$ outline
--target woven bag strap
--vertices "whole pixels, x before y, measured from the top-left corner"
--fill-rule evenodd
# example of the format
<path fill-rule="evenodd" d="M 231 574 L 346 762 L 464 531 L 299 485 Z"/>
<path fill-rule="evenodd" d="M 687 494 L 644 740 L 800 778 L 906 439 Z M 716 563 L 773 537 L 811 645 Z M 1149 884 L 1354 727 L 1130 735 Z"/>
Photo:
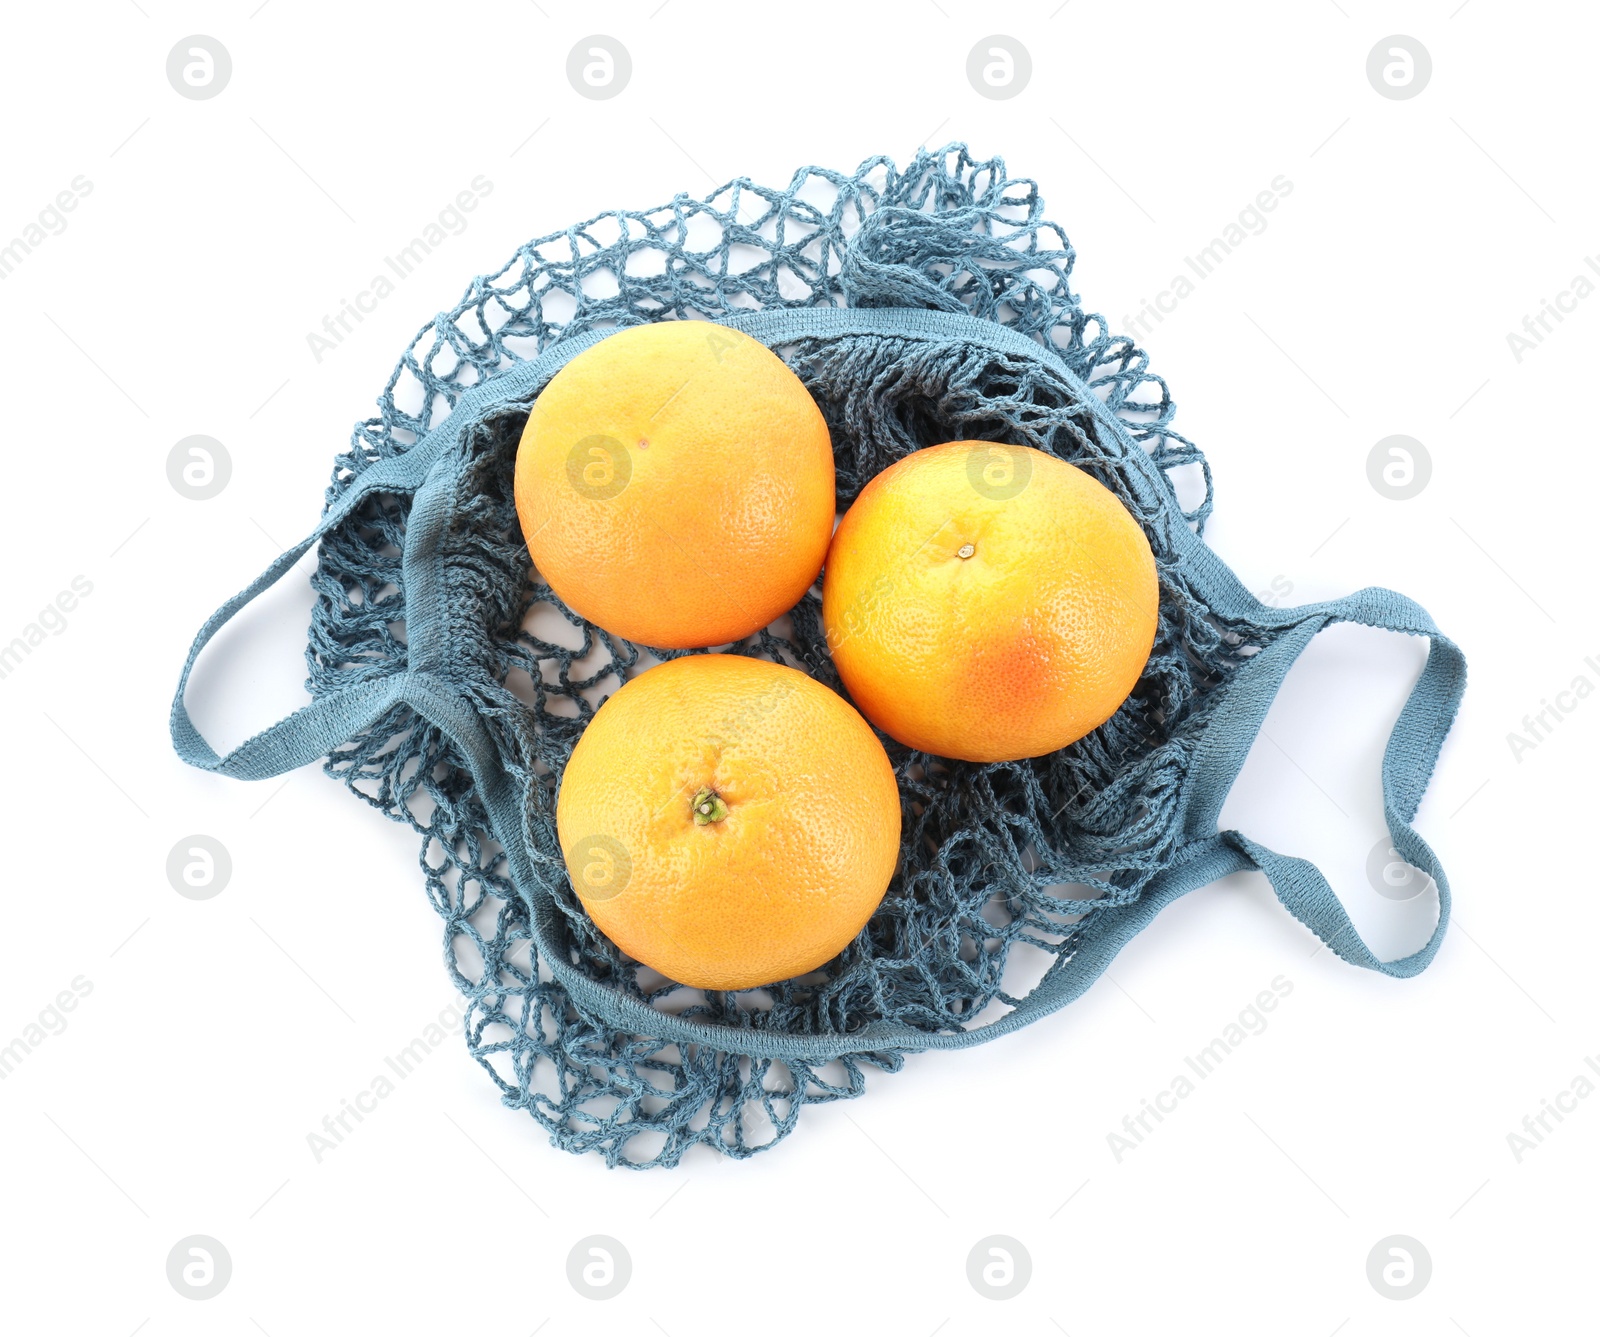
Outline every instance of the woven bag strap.
<path fill-rule="evenodd" d="M 182 669 L 169 717 L 173 745 L 180 759 L 198 768 L 245 780 L 263 780 L 318 760 L 368 726 L 395 704 L 403 675 L 390 675 L 318 698 L 221 755 L 205 740 L 190 716 L 185 699 L 188 683 L 202 651 L 228 622 L 286 574 L 323 536 L 344 521 L 363 500 L 372 494 L 413 495 L 421 484 L 431 460 L 416 450 L 369 466 L 326 513 L 309 536 L 286 550 L 253 581 L 214 612 L 196 634 Z"/>
<path fill-rule="evenodd" d="M 569 339 L 462 394 L 449 414 L 406 453 L 370 464 L 338 497 L 312 532 L 282 554 L 248 586 L 214 612 L 197 633 L 183 666 L 170 713 L 170 730 L 175 750 L 183 761 L 202 769 L 245 780 L 262 780 L 317 761 L 378 720 L 394 706 L 431 694 L 432 686 L 418 681 L 419 659 L 438 657 L 442 647 L 427 631 L 440 612 L 433 565 L 422 561 L 424 544 L 415 540 L 424 528 L 434 544 L 448 519 L 452 451 L 466 431 L 497 406 L 531 399 L 563 365 L 610 332 L 599 331 Z M 417 497 L 431 479 L 433 499 L 427 506 L 414 506 L 407 528 L 405 560 L 408 661 L 406 669 L 322 696 L 258 733 L 222 756 L 198 732 L 185 702 L 186 688 L 201 652 L 225 624 L 285 575 L 312 546 L 349 517 L 366 498 L 378 494 Z M 417 620 L 426 624 L 420 637 L 414 634 Z"/>
<path fill-rule="evenodd" d="M 1186 815 L 1191 831 L 1214 830 L 1221 805 L 1291 665 L 1319 631 L 1337 623 L 1348 622 L 1429 638 L 1428 658 L 1390 733 L 1380 772 L 1385 819 L 1395 851 L 1409 864 L 1430 876 L 1438 892 L 1438 920 L 1424 946 L 1399 960 L 1381 961 L 1362 939 L 1321 871 L 1312 862 L 1274 852 L 1235 830 L 1220 835 L 1267 876 L 1280 902 L 1340 957 L 1353 964 L 1396 977 L 1412 977 L 1430 964 L 1447 931 L 1451 905 L 1448 879 L 1437 856 L 1411 824 L 1461 700 L 1466 680 L 1466 660 L 1457 645 L 1439 632 L 1427 613 L 1412 601 L 1387 589 L 1369 588 L 1339 599 L 1292 610 L 1300 620 L 1241 670 L 1204 732 L 1187 780 L 1194 792 Z"/>

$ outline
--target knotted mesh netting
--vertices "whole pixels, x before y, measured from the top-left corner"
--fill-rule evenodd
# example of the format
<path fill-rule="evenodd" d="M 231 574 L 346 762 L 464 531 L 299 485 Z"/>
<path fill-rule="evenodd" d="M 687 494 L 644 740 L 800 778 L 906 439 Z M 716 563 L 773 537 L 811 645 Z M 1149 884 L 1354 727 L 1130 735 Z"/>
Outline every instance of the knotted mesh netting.
<path fill-rule="evenodd" d="M 963 437 L 1030 445 L 1083 467 L 1124 499 L 1149 536 L 1161 574 L 1160 622 L 1153 653 L 1136 689 L 1110 722 L 1070 747 L 1040 759 L 986 765 L 932 758 L 883 737 L 899 781 L 904 825 L 899 867 L 882 905 L 855 943 L 818 973 L 760 990 L 720 993 L 684 989 L 626 958 L 596 930 L 573 893 L 556 841 L 555 794 L 565 760 L 602 698 L 668 652 L 629 644 L 569 611 L 530 567 L 512 500 L 513 460 L 528 404 L 501 405 L 468 430 L 456 511 L 443 541 L 452 676 L 467 683 L 508 770 L 526 794 L 524 836 L 544 895 L 560 908 L 566 958 L 589 977 L 661 1010 L 728 1026 L 726 1048 L 678 1044 L 616 1028 L 578 1005 L 541 967 L 526 902 L 514 887 L 471 776 L 448 738 L 403 706 L 328 759 L 326 770 L 422 837 L 421 864 L 454 984 L 468 997 L 467 1043 L 512 1106 L 527 1110 L 560 1146 L 631 1166 L 673 1165 L 696 1144 L 742 1158 L 788 1135 L 806 1104 L 861 1095 L 868 1070 L 898 1071 L 906 1050 L 871 1050 L 820 1063 L 742 1055 L 739 1034 L 850 1035 L 887 1020 L 930 1034 L 974 1028 L 1006 1012 L 1042 977 L 1070 970 L 1081 925 L 1138 897 L 1181 844 L 1174 797 L 1216 684 L 1264 643 L 1264 630 L 1213 616 L 1178 567 L 1175 529 L 1205 523 L 1211 482 L 1200 453 L 1172 429 L 1173 402 L 1141 350 L 1081 307 L 1069 284 L 1075 254 L 1062 230 L 1044 219 L 1037 186 L 955 144 L 898 167 L 878 156 L 848 174 L 807 167 L 778 189 L 738 179 L 702 200 L 680 195 L 658 209 L 610 212 L 526 243 L 499 272 L 474 279 L 458 304 L 422 328 L 336 468 L 329 505 L 366 469 L 413 446 L 471 387 L 573 335 L 659 319 L 719 318 L 781 306 L 902 306 L 970 313 L 1049 345 L 1123 423 L 1166 478 L 1187 467 L 1203 497 L 1186 511 L 1170 481 L 1162 496 L 1133 485 L 1129 448 L 1045 362 L 965 343 L 861 335 L 801 339 L 778 350 L 817 400 L 832 432 L 841 512 L 873 475 L 916 448 Z M 308 661 L 318 697 L 404 668 L 406 498 L 375 494 L 321 543 Z M 821 625 L 818 587 L 778 623 L 730 649 L 796 666 L 843 694 Z"/>

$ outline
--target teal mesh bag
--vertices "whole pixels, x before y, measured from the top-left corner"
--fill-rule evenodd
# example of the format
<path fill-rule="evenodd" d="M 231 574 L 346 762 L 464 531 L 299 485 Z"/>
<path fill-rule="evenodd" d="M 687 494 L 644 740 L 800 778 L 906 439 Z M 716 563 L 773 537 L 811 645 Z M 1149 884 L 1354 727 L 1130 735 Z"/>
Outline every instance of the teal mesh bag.
<path fill-rule="evenodd" d="M 1172 428 L 1174 401 L 1140 349 L 1083 309 L 1069 286 L 1074 253 L 1031 182 L 954 144 L 900 168 L 879 156 L 848 174 L 807 167 L 777 190 L 740 178 L 701 201 L 681 194 L 657 210 L 613 211 L 529 242 L 420 331 L 335 466 L 320 525 L 203 625 L 182 671 L 170 723 L 179 756 L 207 770 L 255 781 L 325 758 L 324 771 L 422 837 L 421 864 L 453 984 L 466 996 L 465 1041 L 512 1107 L 526 1110 L 561 1148 L 636 1167 L 674 1165 L 694 1145 L 745 1158 L 790 1134 L 806 1105 L 862 1095 L 868 1070 L 896 1072 L 912 1052 L 973 1046 L 1013 1032 L 1081 995 L 1127 941 L 1179 895 L 1237 870 L 1260 869 L 1284 906 L 1344 960 L 1393 976 L 1413 976 L 1432 960 L 1449 921 L 1449 885 L 1434 853 L 1410 825 L 1464 690 L 1465 660 L 1417 603 L 1381 588 L 1291 609 L 1262 605 L 1202 541 L 1212 482 L 1200 452 Z M 554 800 L 564 764 L 600 698 L 647 665 L 642 650 L 571 613 L 529 567 L 512 500 L 513 457 L 530 404 L 561 365 L 617 327 L 668 318 L 725 321 L 773 347 L 810 389 L 832 430 L 841 511 L 873 475 L 914 449 L 960 437 L 1030 445 L 1081 466 L 1118 494 L 1149 536 L 1162 589 L 1155 649 L 1133 694 L 1099 730 L 1051 756 L 989 766 L 930 757 L 884 739 L 900 783 L 904 831 L 899 867 L 878 914 L 818 978 L 727 994 L 662 984 L 599 935 L 573 893 L 557 843 Z M 1316 866 L 1217 827 L 1223 801 L 1289 668 L 1319 630 L 1343 621 L 1428 637 L 1428 660 L 1393 728 L 1381 767 L 1385 814 L 1395 851 L 1437 885 L 1438 925 L 1420 951 L 1386 962 L 1369 951 Z M 316 545 L 320 544 L 307 661 L 313 702 L 220 757 L 192 725 L 183 697 L 195 659 L 216 631 Z M 840 693 L 813 590 L 783 619 L 732 649 L 798 667 Z M 1039 982 L 1016 997 L 1002 986 L 1007 961 L 1026 944 L 1049 957 Z M 1204 476 L 1204 500 L 1185 511 L 1169 475 L 1187 466 Z"/>

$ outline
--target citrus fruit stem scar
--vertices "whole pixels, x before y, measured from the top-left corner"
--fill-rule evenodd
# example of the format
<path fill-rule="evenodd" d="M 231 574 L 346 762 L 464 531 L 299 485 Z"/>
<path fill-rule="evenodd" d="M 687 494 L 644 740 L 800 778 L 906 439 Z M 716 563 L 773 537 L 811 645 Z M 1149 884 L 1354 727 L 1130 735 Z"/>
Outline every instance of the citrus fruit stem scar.
<path fill-rule="evenodd" d="M 702 788 L 697 792 L 691 804 L 695 825 L 704 825 L 721 821 L 727 817 L 729 810 L 723 799 L 710 788 Z"/>
<path fill-rule="evenodd" d="M 967 559 L 973 556 L 975 551 L 975 546 L 970 542 L 962 545 L 957 551 L 957 556 L 962 559 Z"/>

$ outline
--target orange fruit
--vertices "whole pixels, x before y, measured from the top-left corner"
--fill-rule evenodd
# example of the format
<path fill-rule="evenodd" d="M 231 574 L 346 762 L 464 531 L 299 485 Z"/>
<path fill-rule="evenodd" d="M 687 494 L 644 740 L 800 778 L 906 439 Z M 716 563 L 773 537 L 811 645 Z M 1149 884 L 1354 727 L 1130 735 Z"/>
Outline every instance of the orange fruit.
<path fill-rule="evenodd" d="M 766 661 L 731 655 L 696 655 L 664 662 L 625 684 L 601 706 L 581 736 L 562 775 L 557 803 L 558 838 L 574 889 L 597 927 L 625 953 L 679 983 L 716 991 L 754 987 L 808 973 L 829 961 L 855 938 L 883 898 L 899 854 L 900 806 L 895 774 L 880 742 L 862 717 L 838 695 L 799 671 Z"/>
<path fill-rule="evenodd" d="M 989 763 L 1043 755 L 1083 737 L 1113 715 L 1137 682 L 1150 654 L 1157 626 L 1157 570 L 1146 535 L 1114 493 L 1073 465 L 1029 447 L 960 440 L 916 451 L 872 478 L 839 524 L 828 555 L 823 588 L 823 622 L 836 665 L 857 706 L 884 732 L 916 749 L 946 757 Z"/>
<path fill-rule="evenodd" d="M 517 451 L 514 500 L 532 561 L 559 597 L 578 614 L 621 637 L 653 647 L 692 648 L 729 643 L 756 632 L 793 606 L 817 578 L 836 515 L 833 454 L 826 423 L 803 384 L 774 353 L 743 332 L 705 321 L 667 320 L 620 330 L 579 354 L 551 379 L 532 407 Z"/>

